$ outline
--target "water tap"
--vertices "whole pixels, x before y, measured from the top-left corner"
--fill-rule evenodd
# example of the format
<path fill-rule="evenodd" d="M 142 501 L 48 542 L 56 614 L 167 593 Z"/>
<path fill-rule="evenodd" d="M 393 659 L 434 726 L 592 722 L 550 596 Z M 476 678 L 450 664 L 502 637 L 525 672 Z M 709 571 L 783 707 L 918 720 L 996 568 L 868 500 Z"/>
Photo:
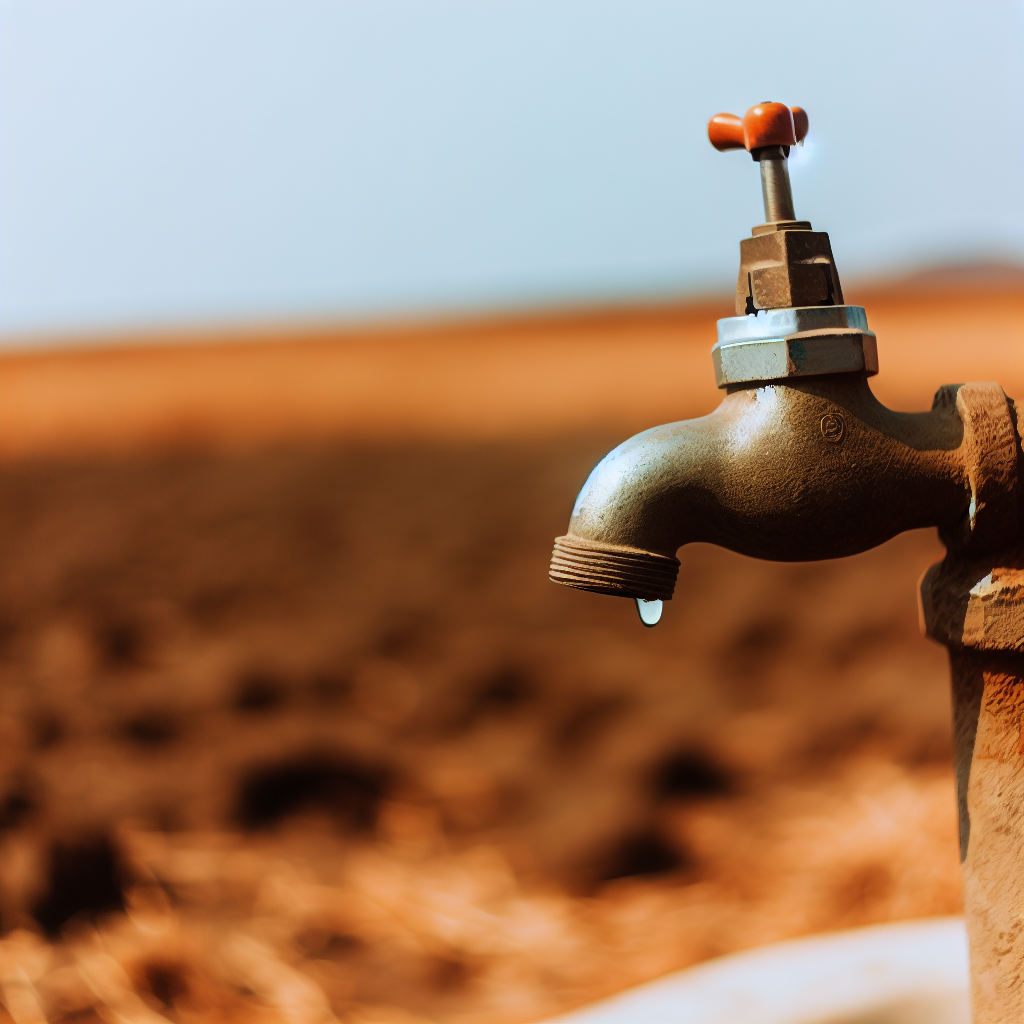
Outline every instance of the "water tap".
<path fill-rule="evenodd" d="M 997 384 L 950 385 L 940 389 L 929 412 L 903 413 L 888 410 L 873 396 L 867 380 L 879 370 L 877 346 L 863 307 L 846 305 L 827 233 L 796 217 L 787 166 L 789 152 L 808 132 L 808 116 L 802 109 L 768 101 L 750 108 L 742 118 L 726 113 L 711 118 L 708 139 L 718 150 L 745 149 L 759 165 L 766 220 L 741 243 L 734 316 L 721 319 L 711 359 L 724 400 L 710 416 L 650 428 L 619 445 L 596 466 L 578 497 L 566 535 L 556 538 L 549 579 L 571 587 L 635 600 L 645 625 L 653 625 L 673 593 L 679 568 L 677 551 L 689 541 L 711 542 L 753 557 L 785 561 L 808 561 L 856 554 L 910 529 L 937 525 L 946 544 L 967 554 L 983 554 L 1020 532 L 1019 440 L 1013 407 Z"/>

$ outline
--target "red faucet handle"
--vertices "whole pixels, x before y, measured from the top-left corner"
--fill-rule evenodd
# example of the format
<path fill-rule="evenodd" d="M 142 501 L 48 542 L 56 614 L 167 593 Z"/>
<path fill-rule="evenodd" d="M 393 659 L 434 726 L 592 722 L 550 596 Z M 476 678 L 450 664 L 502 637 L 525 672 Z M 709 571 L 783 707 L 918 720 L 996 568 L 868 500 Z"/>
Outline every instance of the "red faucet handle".
<path fill-rule="evenodd" d="M 770 146 L 791 146 L 803 140 L 808 130 L 808 116 L 801 107 L 790 108 L 781 103 L 767 102 L 752 106 L 741 118 L 732 114 L 724 113 L 713 116 L 708 125 L 708 137 L 714 147 L 720 151 L 742 148 L 751 151 Z"/>

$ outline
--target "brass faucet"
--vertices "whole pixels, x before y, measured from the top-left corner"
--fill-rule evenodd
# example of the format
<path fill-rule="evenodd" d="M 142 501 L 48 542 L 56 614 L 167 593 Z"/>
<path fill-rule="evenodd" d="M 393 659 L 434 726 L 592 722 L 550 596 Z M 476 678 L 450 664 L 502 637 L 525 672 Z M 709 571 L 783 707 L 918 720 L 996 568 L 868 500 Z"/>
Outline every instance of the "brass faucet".
<path fill-rule="evenodd" d="M 711 542 L 751 556 L 782 561 L 810 561 L 865 551 L 908 529 L 936 526 L 949 553 L 922 581 L 922 608 L 927 632 L 951 648 L 961 839 L 975 1012 L 982 1024 L 1024 1020 L 1024 585 L 1022 553 L 1022 454 L 1015 406 L 997 384 L 948 385 L 940 388 L 928 413 L 893 413 L 874 398 L 867 379 L 879 371 L 876 342 L 862 307 L 845 305 L 828 235 L 795 218 L 787 165 L 789 151 L 809 130 L 804 110 L 762 102 L 743 115 L 717 114 L 707 128 L 716 149 L 745 148 L 760 166 L 765 218 L 741 244 L 735 315 L 718 321 L 718 343 L 711 349 L 717 382 L 727 395 L 709 416 L 648 429 L 615 448 L 594 469 L 577 499 L 567 534 L 556 539 L 550 569 L 552 582 L 636 600 L 644 624 L 654 625 L 673 592 L 679 568 L 676 551 L 689 541 Z"/>

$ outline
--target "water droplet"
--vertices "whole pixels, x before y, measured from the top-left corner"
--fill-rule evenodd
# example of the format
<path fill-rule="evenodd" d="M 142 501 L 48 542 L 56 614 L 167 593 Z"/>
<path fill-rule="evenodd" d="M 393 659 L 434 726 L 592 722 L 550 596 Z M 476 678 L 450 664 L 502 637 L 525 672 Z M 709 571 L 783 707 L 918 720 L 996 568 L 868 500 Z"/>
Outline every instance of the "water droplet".
<path fill-rule="evenodd" d="M 659 622 L 662 614 L 663 604 L 662 600 L 652 600 L 636 599 L 637 610 L 642 623 L 647 627 L 653 627 Z"/>

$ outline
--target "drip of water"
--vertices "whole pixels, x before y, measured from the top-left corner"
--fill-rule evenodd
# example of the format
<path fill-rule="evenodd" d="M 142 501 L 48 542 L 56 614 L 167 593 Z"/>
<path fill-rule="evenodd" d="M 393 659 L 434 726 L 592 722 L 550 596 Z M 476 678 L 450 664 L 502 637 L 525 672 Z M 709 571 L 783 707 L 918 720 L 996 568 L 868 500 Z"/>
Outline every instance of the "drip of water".
<path fill-rule="evenodd" d="M 663 604 L 662 600 L 652 600 L 636 599 L 636 605 L 641 622 L 648 628 L 653 627 L 659 622 L 662 614 Z"/>

